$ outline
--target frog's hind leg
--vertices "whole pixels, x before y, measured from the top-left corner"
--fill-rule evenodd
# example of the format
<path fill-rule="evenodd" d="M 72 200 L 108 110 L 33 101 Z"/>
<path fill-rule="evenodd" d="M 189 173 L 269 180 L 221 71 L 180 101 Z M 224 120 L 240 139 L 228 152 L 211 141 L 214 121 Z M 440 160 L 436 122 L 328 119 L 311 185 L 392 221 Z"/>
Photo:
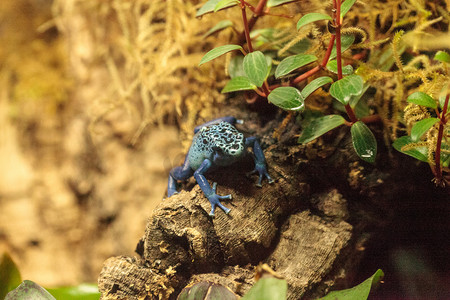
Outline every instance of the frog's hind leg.
<path fill-rule="evenodd" d="M 268 175 L 265 157 L 261 147 L 256 137 L 250 137 L 246 138 L 245 143 L 246 147 L 252 147 L 253 149 L 255 164 L 255 169 L 248 174 L 258 173 L 257 172 L 259 173 L 259 178 L 258 182 L 255 186 L 261 187 L 263 178 L 266 177 L 268 180 L 269 184 L 274 182 L 272 178 Z"/>
<path fill-rule="evenodd" d="M 198 132 L 201 128 L 206 127 L 212 125 L 218 124 L 221 122 L 226 122 L 231 124 L 232 125 L 236 124 L 241 124 L 244 122 L 241 120 L 239 120 L 234 117 L 230 116 L 228 116 L 224 117 L 218 118 L 203 124 L 196 127 L 195 126 L 194 133 L 194 134 Z"/>
<path fill-rule="evenodd" d="M 173 194 L 177 193 L 176 185 L 178 180 L 186 180 L 193 175 L 193 171 L 190 167 L 187 161 L 183 164 L 183 166 L 176 167 L 171 170 L 169 174 L 168 187 L 168 197 L 172 196 Z"/>
<path fill-rule="evenodd" d="M 194 172 L 194 177 L 202 190 L 205 196 L 207 197 L 211 204 L 211 210 L 209 214 L 210 216 L 214 216 L 216 206 L 220 207 L 227 215 L 231 210 L 227 208 L 220 203 L 220 200 L 229 199 L 233 197 L 230 195 L 220 196 L 216 194 L 217 183 L 214 183 L 212 189 L 204 175 L 205 172 L 211 167 L 212 163 L 209 159 L 205 159 L 202 163 L 200 167 Z"/>

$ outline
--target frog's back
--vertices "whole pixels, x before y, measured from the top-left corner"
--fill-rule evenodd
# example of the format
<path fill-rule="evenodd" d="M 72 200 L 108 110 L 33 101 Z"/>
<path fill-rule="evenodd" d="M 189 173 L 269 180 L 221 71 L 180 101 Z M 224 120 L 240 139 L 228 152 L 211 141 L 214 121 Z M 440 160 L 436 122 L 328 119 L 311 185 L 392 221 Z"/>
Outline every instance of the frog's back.
<path fill-rule="evenodd" d="M 238 131 L 234 126 L 226 122 L 222 122 L 220 123 L 201 128 L 194 136 L 193 141 L 188 154 L 189 165 L 194 170 L 198 169 L 204 160 L 207 159 L 213 160 L 214 153 L 219 149 L 225 154 L 234 155 L 237 151 L 241 152 L 244 148 L 244 139 L 243 134 Z"/>

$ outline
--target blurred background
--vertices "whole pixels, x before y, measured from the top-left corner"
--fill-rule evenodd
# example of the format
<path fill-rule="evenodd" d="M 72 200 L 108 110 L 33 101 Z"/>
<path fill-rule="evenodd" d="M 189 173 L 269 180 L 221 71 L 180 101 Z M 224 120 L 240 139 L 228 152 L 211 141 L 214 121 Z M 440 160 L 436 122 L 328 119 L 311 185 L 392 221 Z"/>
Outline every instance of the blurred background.
<path fill-rule="evenodd" d="M 0 252 L 9 252 L 18 265 L 24 279 L 31 279 L 45 286 L 70 285 L 82 282 L 96 282 L 104 260 L 115 255 L 132 255 L 139 238 L 143 235 L 146 221 L 153 209 L 163 198 L 166 187 L 168 170 L 183 160 L 179 129 L 182 112 L 184 128 L 192 128 L 195 118 L 212 114 L 212 107 L 223 98 L 211 86 L 216 79 L 208 69 L 194 69 L 201 56 L 201 44 L 195 46 L 198 27 L 184 25 L 199 22 L 194 16 L 196 1 L 155 1 L 7 0 L 0 3 L 0 158 Z"/>

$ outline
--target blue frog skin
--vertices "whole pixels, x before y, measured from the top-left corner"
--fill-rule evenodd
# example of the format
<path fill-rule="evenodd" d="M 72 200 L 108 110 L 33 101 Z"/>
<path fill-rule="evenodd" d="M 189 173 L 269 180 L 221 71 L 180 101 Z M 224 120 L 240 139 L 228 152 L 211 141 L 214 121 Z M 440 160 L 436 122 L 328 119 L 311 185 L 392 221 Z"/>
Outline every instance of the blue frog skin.
<path fill-rule="evenodd" d="M 245 138 L 243 134 L 237 130 L 234 126 L 238 121 L 235 117 L 228 116 L 211 121 L 195 128 L 193 140 L 184 162 L 182 166 L 176 167 L 170 171 L 168 183 L 168 196 L 170 197 L 177 192 L 176 187 L 177 181 L 186 180 L 193 175 L 204 194 L 211 203 L 211 209 L 210 216 L 214 216 L 216 206 L 220 207 L 227 215 L 231 211 L 221 204 L 220 200 L 231 199 L 231 195 L 220 196 L 216 194 L 217 183 L 213 183 L 212 188 L 206 179 L 204 174 L 209 170 L 217 167 L 230 165 L 240 160 L 247 152 L 247 147 L 252 147 L 254 155 L 255 169 L 248 174 L 259 173 L 259 177 L 257 186 L 261 187 L 262 179 L 267 178 L 269 183 L 274 183 L 267 171 L 266 161 L 260 145 L 256 137 L 251 137 Z"/>

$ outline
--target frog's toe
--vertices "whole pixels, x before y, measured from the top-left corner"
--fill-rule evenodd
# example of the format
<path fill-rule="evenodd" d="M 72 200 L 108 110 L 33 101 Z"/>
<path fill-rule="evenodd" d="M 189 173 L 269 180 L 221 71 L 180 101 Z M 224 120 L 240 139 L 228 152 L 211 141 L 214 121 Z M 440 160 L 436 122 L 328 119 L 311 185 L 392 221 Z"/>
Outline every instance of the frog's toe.
<path fill-rule="evenodd" d="M 217 205 L 218 206 L 227 214 L 230 214 L 228 213 L 232 210 L 224 206 L 219 202 Z"/>
<path fill-rule="evenodd" d="M 216 204 L 211 203 L 212 208 L 209 214 L 209 216 L 214 217 L 215 215 L 215 210 L 216 206 L 220 207 L 226 214 L 229 214 L 231 210 L 231 209 L 228 208 L 224 206 L 219 202 L 215 203 Z"/>
<path fill-rule="evenodd" d="M 220 200 L 225 200 L 232 199 L 232 198 L 231 194 L 222 196 L 220 196 L 216 194 L 215 194 L 208 199 L 210 201 L 211 205 L 211 210 L 209 214 L 210 216 L 214 216 L 216 206 L 220 207 L 227 215 L 232 210 L 228 208 L 221 204 Z"/>
<path fill-rule="evenodd" d="M 270 174 L 266 174 L 266 178 L 268 179 L 268 183 L 270 184 L 274 183 L 274 180 L 268 175 Z"/>
<path fill-rule="evenodd" d="M 258 187 L 262 187 L 262 182 L 264 174 L 259 174 L 259 178 L 257 183 L 255 185 Z"/>
<path fill-rule="evenodd" d="M 228 200 L 232 199 L 232 195 L 230 194 L 228 195 L 222 196 L 218 196 L 220 200 Z"/>
<path fill-rule="evenodd" d="M 215 217 L 215 213 L 213 212 L 215 212 L 215 208 L 210 210 L 212 211 L 209 213 L 210 218 L 211 217 Z M 226 208 L 222 209 L 224 210 L 225 214 L 230 214 L 228 213 L 232 210 L 227 208 Z"/>
<path fill-rule="evenodd" d="M 270 176 L 266 170 L 264 169 L 260 170 L 256 168 L 254 170 L 248 173 L 247 172 L 247 176 L 255 173 L 259 173 L 259 176 L 258 181 L 255 185 L 258 187 L 262 187 L 262 182 L 265 176 L 265 178 L 267 178 L 269 184 L 272 184 L 274 181 Z"/>

